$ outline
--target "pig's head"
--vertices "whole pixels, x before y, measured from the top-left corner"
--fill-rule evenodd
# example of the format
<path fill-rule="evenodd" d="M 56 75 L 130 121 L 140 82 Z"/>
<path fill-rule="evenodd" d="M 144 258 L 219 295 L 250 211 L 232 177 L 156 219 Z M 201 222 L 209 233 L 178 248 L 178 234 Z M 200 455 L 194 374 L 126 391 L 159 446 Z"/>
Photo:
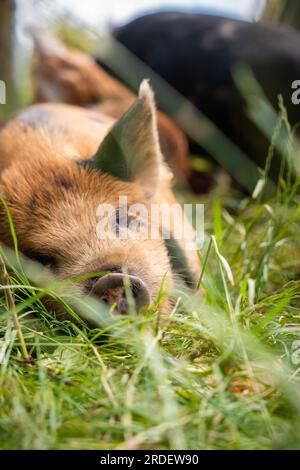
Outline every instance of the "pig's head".
<path fill-rule="evenodd" d="M 171 287 L 173 280 L 171 264 L 167 248 L 159 230 L 155 229 L 155 236 L 139 236 L 144 223 L 145 210 L 154 202 L 160 202 L 161 194 L 167 197 L 169 181 L 169 174 L 164 165 L 158 143 L 154 104 L 151 89 L 144 82 L 137 101 L 104 138 L 97 152 L 90 158 L 71 158 L 51 149 L 51 140 L 59 138 L 54 127 L 55 116 L 51 116 L 43 133 L 48 134 L 47 125 L 55 134 L 45 136 L 49 146 L 47 151 L 34 140 L 35 146 L 27 144 L 40 131 L 39 123 L 23 120 L 9 124 L 0 134 L 0 155 L 5 155 L 3 167 L 0 171 L 0 193 L 6 201 L 12 217 L 21 252 L 44 265 L 59 278 L 66 279 L 97 273 L 93 278 L 76 281 L 74 285 L 81 293 L 96 296 L 122 313 L 127 310 L 125 291 L 126 281 L 130 284 L 137 310 L 154 302 L 160 290 L 163 279 L 167 288 Z M 12 237 L 5 211 L 1 206 L 0 219 L 0 241 L 12 247 Z M 14 148 L 19 157 L 10 156 Z M 15 141 L 17 147 L 12 146 L 11 138 Z M 39 108 L 41 122 L 43 108 Z M 128 275 L 124 286 L 124 272 Z"/>

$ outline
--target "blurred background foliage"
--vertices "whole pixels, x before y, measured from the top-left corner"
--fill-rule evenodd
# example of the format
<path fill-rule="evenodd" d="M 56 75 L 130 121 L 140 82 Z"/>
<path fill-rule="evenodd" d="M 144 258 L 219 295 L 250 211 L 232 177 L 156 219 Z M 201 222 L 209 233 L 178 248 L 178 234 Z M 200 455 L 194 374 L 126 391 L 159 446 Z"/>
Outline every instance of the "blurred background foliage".
<path fill-rule="evenodd" d="M 27 29 L 31 24 L 41 26 L 46 25 L 66 42 L 86 52 L 93 53 L 96 49 L 99 36 L 107 34 L 110 28 L 109 7 L 100 2 L 98 10 L 104 9 L 103 22 L 97 29 L 97 34 L 92 34 L 96 23 L 91 24 L 85 19 L 81 20 L 77 3 L 64 0 L 57 0 L 50 2 L 46 0 L 0 0 L 0 79 L 5 81 L 7 85 L 7 106 L 0 106 L 0 124 L 4 122 L 15 110 L 29 103 L 32 99 L 30 77 L 30 57 L 31 45 Z M 300 2 L 293 0 L 260 0 L 252 2 L 249 0 L 249 7 L 245 19 L 287 24 L 300 29 Z M 228 11 L 228 16 L 234 15 L 228 6 L 231 2 L 227 0 L 223 2 L 215 2 L 219 7 L 224 4 L 219 14 Z M 143 10 L 143 5 L 150 7 L 151 1 L 137 2 L 136 15 Z M 126 12 L 126 4 L 132 11 L 134 2 L 122 2 L 122 8 Z M 152 1 L 154 8 L 162 7 L 167 2 L 158 2 Z M 199 1 L 199 6 L 196 10 L 207 12 L 207 8 L 200 7 L 206 3 Z M 112 2 L 111 12 L 118 6 L 118 2 Z M 168 2 L 175 5 L 175 9 L 179 7 L 180 2 Z M 198 4 L 197 2 L 188 2 L 186 6 Z M 184 5 L 181 1 L 181 10 Z M 95 1 L 90 3 L 96 5 Z"/>

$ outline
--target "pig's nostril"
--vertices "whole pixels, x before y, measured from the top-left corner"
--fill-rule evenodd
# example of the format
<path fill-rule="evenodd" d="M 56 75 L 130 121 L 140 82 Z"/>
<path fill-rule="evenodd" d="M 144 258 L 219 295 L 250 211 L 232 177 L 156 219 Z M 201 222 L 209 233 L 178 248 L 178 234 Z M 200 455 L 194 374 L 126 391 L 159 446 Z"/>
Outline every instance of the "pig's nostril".
<path fill-rule="evenodd" d="M 137 310 L 141 309 L 143 307 L 148 307 L 150 304 L 150 296 L 147 288 L 145 283 L 141 280 L 138 278 L 134 276 L 129 276 L 129 278 L 133 295 Z"/>
<path fill-rule="evenodd" d="M 126 296 L 126 291 L 125 287 L 126 279 L 123 274 L 115 272 L 104 276 L 97 280 L 91 292 L 91 293 L 99 298 L 109 306 L 116 305 L 116 309 L 120 314 L 128 313 L 129 308 Z M 128 276 L 127 279 L 130 285 L 137 312 L 143 307 L 146 307 L 150 305 L 150 296 L 147 288 L 144 282 L 136 276 Z"/>
<path fill-rule="evenodd" d="M 127 300 L 125 297 L 122 297 L 119 301 L 116 306 L 117 311 L 122 314 L 126 314 L 127 313 L 129 308 Z"/>

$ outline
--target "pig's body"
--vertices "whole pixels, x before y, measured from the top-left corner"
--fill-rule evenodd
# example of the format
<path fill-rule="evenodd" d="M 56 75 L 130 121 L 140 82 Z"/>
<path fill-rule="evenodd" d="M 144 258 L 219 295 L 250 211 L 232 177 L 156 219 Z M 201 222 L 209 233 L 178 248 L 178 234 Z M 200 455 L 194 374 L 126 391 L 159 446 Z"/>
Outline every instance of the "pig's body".
<path fill-rule="evenodd" d="M 45 165 L 59 154 L 59 159 L 67 160 L 77 158 L 88 158 L 95 153 L 101 141 L 115 122 L 115 120 L 106 115 L 72 106 L 50 103 L 33 106 L 20 113 L 15 119 L 8 123 L 1 133 L 1 150 L 0 171 L 14 163 L 22 166 L 27 161 L 33 164 L 34 160 L 46 160 Z M 28 145 L 30 141 L 30 150 L 35 149 L 32 155 L 26 157 L 24 153 Z M 18 135 L 17 139 L 12 137 Z"/>
<path fill-rule="evenodd" d="M 162 160 L 156 133 L 155 113 L 150 89 L 145 85 L 140 97 L 127 115 L 117 123 L 106 115 L 68 105 L 52 104 L 36 105 L 24 111 L 6 125 L 0 133 L 0 193 L 7 201 L 13 220 L 21 251 L 26 255 L 48 266 L 59 278 L 66 279 L 94 272 L 112 271 L 114 275 L 113 282 L 125 271 L 135 280 L 137 288 L 147 290 L 147 303 L 152 303 L 158 294 L 165 275 L 166 285 L 169 290 L 174 283 L 174 272 L 165 240 L 148 238 L 138 242 L 132 239 L 99 239 L 97 209 L 102 204 L 110 204 L 117 209 L 120 197 L 126 197 L 129 205 L 138 203 L 148 207 L 155 202 L 171 204 L 175 202 L 170 186 L 171 175 Z M 95 167 L 95 162 L 101 161 L 111 138 L 115 139 L 121 129 L 120 140 L 117 142 L 126 158 L 136 158 L 133 173 L 128 172 L 128 178 L 119 176 L 118 149 L 113 148 L 110 155 L 112 170 Z M 194 237 L 191 230 L 187 239 L 179 241 L 180 250 L 188 267 L 188 276 L 182 275 L 195 281 L 198 273 L 196 253 L 186 251 L 186 244 Z M 108 297 L 99 282 L 99 286 L 91 281 L 81 281 L 77 286 L 83 294 L 93 293 L 103 299 Z M 12 247 L 12 239 L 5 211 L 1 208 L 0 241 Z"/>

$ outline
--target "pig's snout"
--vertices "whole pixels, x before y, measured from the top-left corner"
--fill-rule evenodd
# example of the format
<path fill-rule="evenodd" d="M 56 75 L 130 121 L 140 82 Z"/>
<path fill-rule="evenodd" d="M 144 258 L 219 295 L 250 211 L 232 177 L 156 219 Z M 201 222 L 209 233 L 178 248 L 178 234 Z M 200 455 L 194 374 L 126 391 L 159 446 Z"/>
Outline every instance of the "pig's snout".
<path fill-rule="evenodd" d="M 115 309 L 118 313 L 125 314 L 129 312 L 129 306 L 126 297 L 126 281 L 129 284 L 135 304 L 136 311 L 139 311 L 143 307 L 148 307 L 150 304 L 150 296 L 146 285 L 142 280 L 135 276 L 130 275 L 126 277 L 121 273 L 110 273 L 98 279 L 93 288 L 91 294 L 99 298 L 109 306 L 116 305 Z"/>

